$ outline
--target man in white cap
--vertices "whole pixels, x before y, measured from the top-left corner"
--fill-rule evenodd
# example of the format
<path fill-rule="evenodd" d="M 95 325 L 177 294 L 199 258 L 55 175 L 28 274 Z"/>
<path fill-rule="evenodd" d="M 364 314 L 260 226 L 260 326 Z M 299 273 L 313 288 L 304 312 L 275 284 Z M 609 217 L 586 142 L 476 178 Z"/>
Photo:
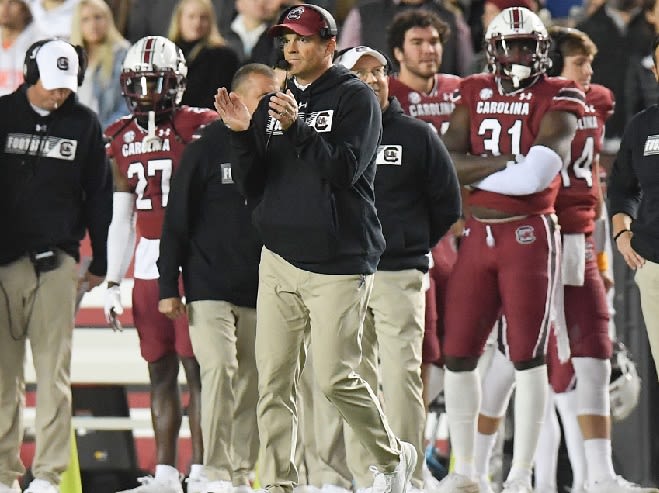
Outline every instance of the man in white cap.
<path fill-rule="evenodd" d="M 0 417 L 0 493 L 20 493 L 17 479 L 26 472 L 19 455 L 22 438 L 22 418 L 25 388 L 23 371 L 25 359 L 26 339 L 30 340 L 37 381 L 36 448 L 32 469 L 34 479 L 25 491 L 29 493 L 58 493 L 61 473 L 67 468 L 70 456 L 71 414 L 70 369 L 75 304 L 78 282 L 87 282 L 91 290 L 105 277 L 107 232 L 112 212 L 112 179 L 105 155 L 100 125 L 94 113 L 78 102 L 74 94 L 80 82 L 79 52 L 71 45 L 61 40 L 45 40 L 33 44 L 26 53 L 24 74 L 25 82 L 13 93 L 0 97 L 0 178 L 6 189 L 0 200 L 0 287 L 3 295 L 0 305 Z M 79 243 L 87 230 L 91 239 L 93 259 L 83 279 L 77 280 L 75 263 L 79 260 Z"/>

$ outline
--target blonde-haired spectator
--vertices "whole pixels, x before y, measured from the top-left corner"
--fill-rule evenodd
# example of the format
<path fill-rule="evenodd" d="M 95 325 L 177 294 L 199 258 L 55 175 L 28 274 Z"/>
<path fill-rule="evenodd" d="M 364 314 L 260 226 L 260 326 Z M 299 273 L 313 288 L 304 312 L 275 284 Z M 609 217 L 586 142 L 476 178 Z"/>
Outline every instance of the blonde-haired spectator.
<path fill-rule="evenodd" d="M 232 78 L 239 66 L 238 56 L 234 50 L 228 46 L 219 32 L 214 8 L 210 0 L 181 0 L 175 8 L 169 30 L 168 37 L 182 49 L 188 65 L 187 86 L 182 103 L 192 106 L 214 108 L 214 97 L 218 87 L 230 87 Z"/>
<path fill-rule="evenodd" d="M 27 48 L 36 41 L 45 37 L 35 26 L 28 4 L 23 0 L 0 0 L 0 95 L 8 94 L 14 91 L 23 81 L 23 64 Z"/>
<path fill-rule="evenodd" d="M 74 10 L 71 33 L 71 43 L 83 46 L 88 54 L 88 63 L 84 81 L 78 92 L 78 96 L 81 102 L 96 112 L 103 128 L 120 117 L 129 114 L 128 108 L 123 99 L 119 79 L 123 62 L 129 45 L 116 28 L 110 8 L 104 0 L 81 0 Z"/>

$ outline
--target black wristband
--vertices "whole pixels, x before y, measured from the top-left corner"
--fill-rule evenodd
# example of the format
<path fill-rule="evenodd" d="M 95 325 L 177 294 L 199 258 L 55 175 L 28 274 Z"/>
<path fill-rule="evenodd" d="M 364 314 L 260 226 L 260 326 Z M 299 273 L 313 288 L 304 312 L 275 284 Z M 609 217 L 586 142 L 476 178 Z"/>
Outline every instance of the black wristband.
<path fill-rule="evenodd" d="M 623 229 L 621 230 L 615 234 L 613 238 L 614 242 L 617 242 L 617 240 L 622 234 L 627 232 L 631 232 L 631 230 L 629 229 Z"/>

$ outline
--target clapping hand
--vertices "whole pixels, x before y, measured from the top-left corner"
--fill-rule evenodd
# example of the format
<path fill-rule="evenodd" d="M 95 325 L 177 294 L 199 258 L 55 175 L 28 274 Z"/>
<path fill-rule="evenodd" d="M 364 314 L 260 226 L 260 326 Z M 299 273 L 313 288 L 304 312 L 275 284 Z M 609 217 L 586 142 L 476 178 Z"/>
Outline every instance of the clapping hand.
<path fill-rule="evenodd" d="M 248 129 L 251 120 L 251 116 L 247 107 L 242 101 L 239 95 L 234 92 L 229 93 L 226 88 L 219 88 L 215 96 L 215 107 L 220 117 L 229 128 L 234 131 L 243 131 Z"/>

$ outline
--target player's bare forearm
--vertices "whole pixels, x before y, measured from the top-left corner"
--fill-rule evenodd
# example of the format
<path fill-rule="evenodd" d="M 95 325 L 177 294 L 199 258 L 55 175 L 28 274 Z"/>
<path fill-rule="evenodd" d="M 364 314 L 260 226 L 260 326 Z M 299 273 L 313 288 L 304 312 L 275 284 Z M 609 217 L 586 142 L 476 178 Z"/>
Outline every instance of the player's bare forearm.
<path fill-rule="evenodd" d="M 455 166 L 460 184 L 464 186 L 473 184 L 496 172 L 506 168 L 507 162 L 514 161 L 513 156 L 476 156 L 460 153 L 450 153 Z"/>

